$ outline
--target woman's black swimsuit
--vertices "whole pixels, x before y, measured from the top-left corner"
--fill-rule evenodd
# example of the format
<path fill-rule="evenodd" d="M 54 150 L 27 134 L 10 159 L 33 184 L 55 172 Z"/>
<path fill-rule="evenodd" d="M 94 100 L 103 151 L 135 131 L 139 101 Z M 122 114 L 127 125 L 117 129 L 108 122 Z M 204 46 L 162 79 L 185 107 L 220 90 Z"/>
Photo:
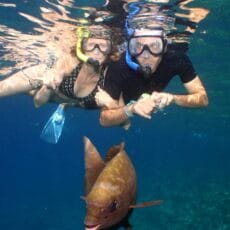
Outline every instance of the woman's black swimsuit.
<path fill-rule="evenodd" d="M 74 94 L 74 85 L 79 73 L 81 68 L 83 64 L 81 63 L 72 71 L 70 75 L 64 78 L 59 87 L 59 91 L 64 95 L 69 98 L 71 98 L 75 100 L 76 102 L 76 106 L 82 107 L 88 109 L 94 109 L 98 108 L 98 107 L 95 100 L 95 95 L 97 91 L 98 86 L 101 86 L 103 82 L 104 78 L 103 73 L 104 73 L 104 69 L 103 67 L 101 72 L 100 77 L 95 87 L 90 93 L 90 94 L 84 97 L 76 97 Z"/>

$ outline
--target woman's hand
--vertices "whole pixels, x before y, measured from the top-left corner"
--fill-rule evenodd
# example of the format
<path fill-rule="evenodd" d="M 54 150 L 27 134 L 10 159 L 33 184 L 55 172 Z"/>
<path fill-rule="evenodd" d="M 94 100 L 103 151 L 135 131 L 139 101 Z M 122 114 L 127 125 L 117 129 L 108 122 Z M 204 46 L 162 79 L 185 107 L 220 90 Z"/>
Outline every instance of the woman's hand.
<path fill-rule="evenodd" d="M 113 108 L 116 103 L 116 105 L 115 107 L 117 107 L 117 104 L 115 100 L 104 90 L 99 87 L 98 86 L 98 91 L 95 96 L 95 100 L 98 106 L 101 107 Z"/>
<path fill-rule="evenodd" d="M 57 74 L 59 73 L 54 73 L 57 71 L 52 72 L 54 71 L 51 72 L 50 70 L 49 74 L 48 72 L 44 78 L 44 84 L 46 87 L 55 91 L 59 86 L 61 83 L 63 79 L 63 75 Z"/>

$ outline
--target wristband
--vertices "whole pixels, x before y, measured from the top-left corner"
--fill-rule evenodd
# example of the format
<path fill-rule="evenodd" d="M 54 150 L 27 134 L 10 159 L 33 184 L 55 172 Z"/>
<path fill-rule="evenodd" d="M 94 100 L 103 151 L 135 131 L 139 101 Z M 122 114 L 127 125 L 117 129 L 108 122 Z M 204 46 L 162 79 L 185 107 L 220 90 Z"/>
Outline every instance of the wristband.
<path fill-rule="evenodd" d="M 141 96 L 142 99 L 149 99 L 151 95 L 147 93 L 143 93 Z"/>
<path fill-rule="evenodd" d="M 124 108 L 124 112 L 128 118 L 133 117 L 134 116 L 132 112 L 128 112 L 130 111 L 128 110 L 130 105 L 132 105 L 137 101 L 131 100 Z"/>

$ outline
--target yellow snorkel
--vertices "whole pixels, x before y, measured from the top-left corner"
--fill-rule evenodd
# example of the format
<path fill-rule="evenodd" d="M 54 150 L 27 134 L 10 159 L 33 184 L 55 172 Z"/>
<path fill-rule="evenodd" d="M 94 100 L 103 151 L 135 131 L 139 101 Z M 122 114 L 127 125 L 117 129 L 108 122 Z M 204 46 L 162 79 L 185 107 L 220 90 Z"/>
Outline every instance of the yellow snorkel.
<path fill-rule="evenodd" d="M 76 49 L 76 54 L 79 59 L 84 62 L 87 63 L 89 59 L 89 57 L 82 53 L 82 43 L 83 39 L 85 39 L 89 38 L 90 34 L 90 31 L 85 28 L 81 27 L 79 27 L 76 31 L 77 38 Z"/>
<path fill-rule="evenodd" d="M 79 59 L 85 63 L 88 63 L 94 66 L 95 70 L 98 70 L 100 65 L 98 61 L 83 54 L 82 49 L 82 45 L 83 39 L 85 39 L 89 38 L 91 34 L 89 30 L 87 28 L 83 27 L 79 27 L 76 31 L 77 38 L 76 49 L 76 54 Z"/>

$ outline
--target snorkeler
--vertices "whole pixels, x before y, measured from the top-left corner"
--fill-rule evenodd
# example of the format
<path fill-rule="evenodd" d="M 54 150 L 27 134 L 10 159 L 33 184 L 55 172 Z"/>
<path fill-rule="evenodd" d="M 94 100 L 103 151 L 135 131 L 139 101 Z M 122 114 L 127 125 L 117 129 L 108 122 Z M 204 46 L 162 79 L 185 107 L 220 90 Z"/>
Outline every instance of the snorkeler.
<path fill-rule="evenodd" d="M 110 29 L 104 26 L 98 25 L 93 25 L 86 27 L 78 28 L 76 33 L 77 39 L 76 48 L 72 49 L 70 53 L 65 54 L 48 69 L 44 64 L 35 66 L 22 70 L 0 82 L 0 97 L 4 97 L 21 93 L 27 93 L 33 96 L 36 108 L 48 102 L 69 103 L 72 105 L 88 109 L 92 109 L 98 107 L 94 99 L 98 86 L 102 86 L 104 79 L 104 71 L 106 63 L 109 59 L 112 49 L 111 37 L 112 35 Z"/>
<path fill-rule="evenodd" d="M 104 107 L 101 112 L 100 122 L 104 126 L 108 126 L 119 125 L 126 121 L 135 114 L 150 119 L 152 112 L 170 105 L 175 104 L 179 106 L 192 108 L 208 106 L 208 99 L 206 91 L 199 77 L 195 71 L 191 62 L 184 52 L 177 51 L 168 49 L 168 41 L 166 33 L 162 24 L 156 23 L 154 26 L 151 21 L 151 27 L 146 26 L 143 30 L 137 27 L 132 29 L 132 34 L 129 29 L 127 50 L 119 61 L 112 64 L 108 70 L 109 79 L 105 83 L 104 89 L 110 97 L 118 101 L 121 94 L 124 102 L 123 107 L 111 109 Z M 180 95 L 162 92 L 172 79 L 178 74 L 188 94 L 186 95 Z M 102 97 L 99 92 L 95 95 L 99 104 Z"/>
<path fill-rule="evenodd" d="M 110 60 L 113 47 L 112 46 L 112 31 L 108 27 L 100 25 L 92 25 L 90 26 L 79 27 L 76 31 L 77 42 L 70 51 L 70 53 L 63 54 L 61 58 L 47 68 L 44 64 L 35 66 L 22 70 L 0 82 L 0 97 L 4 97 L 21 93 L 27 93 L 32 96 L 36 107 L 46 104 L 48 102 L 54 102 L 61 104 L 47 122 L 42 132 L 41 137 L 51 143 L 57 143 L 58 140 L 61 134 L 65 118 L 64 113 L 65 107 L 72 106 L 87 109 L 95 109 L 99 108 L 95 100 L 95 95 L 99 87 L 103 87 L 104 82 L 106 75 L 106 71 L 107 62 Z M 109 107 L 114 107 L 119 106 L 110 98 L 103 102 Z"/>

